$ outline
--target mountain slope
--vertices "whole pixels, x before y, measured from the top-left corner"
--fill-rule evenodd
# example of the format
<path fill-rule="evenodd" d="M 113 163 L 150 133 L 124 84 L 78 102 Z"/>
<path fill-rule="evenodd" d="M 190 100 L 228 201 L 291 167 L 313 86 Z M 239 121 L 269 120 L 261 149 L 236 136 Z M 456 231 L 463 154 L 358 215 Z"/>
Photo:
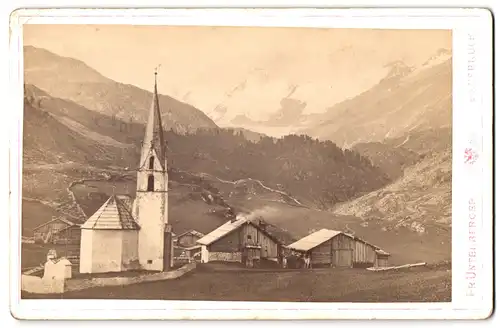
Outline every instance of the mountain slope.
<path fill-rule="evenodd" d="M 231 129 L 200 129 L 192 133 L 183 134 L 167 131 L 169 167 L 199 174 L 212 176 L 230 186 L 228 197 L 242 198 L 246 200 L 261 198 L 295 205 L 328 208 L 333 204 L 382 187 L 389 182 L 385 174 L 354 151 L 340 149 L 331 142 L 320 142 L 305 136 L 289 136 L 279 139 L 259 136 L 259 140 L 247 140 L 242 130 L 237 133 Z M 101 179 L 126 172 L 133 173 L 139 159 L 138 152 L 144 131 L 144 124 L 124 122 L 89 110 L 71 101 L 54 97 L 32 85 L 26 85 L 24 135 L 24 149 L 23 196 L 39 200 L 52 202 L 56 208 L 69 201 L 68 186 L 76 181 Z"/>
<path fill-rule="evenodd" d="M 371 192 L 361 197 L 335 206 L 334 213 L 341 215 L 352 215 L 360 218 L 367 222 L 374 219 L 381 219 L 387 222 L 386 229 L 391 229 L 403 226 L 424 234 L 428 230 L 441 229 L 449 232 L 451 226 L 452 156 L 451 129 L 442 129 L 412 133 L 397 139 L 387 140 L 383 145 L 388 149 L 397 150 L 402 154 L 406 152 L 419 155 L 409 159 L 413 162 L 406 162 L 403 167 L 403 175 L 390 184 L 376 191 Z"/>
<path fill-rule="evenodd" d="M 57 98 L 69 100 L 93 111 L 110 116 L 114 116 L 126 121 L 136 121 L 145 123 L 153 94 L 134 86 L 118 83 L 105 77 L 82 62 L 71 58 L 62 57 L 45 50 L 25 45 L 24 51 L 25 83 L 35 85 Z M 180 132 L 193 131 L 199 128 L 217 128 L 216 124 L 202 112 L 192 106 L 165 95 L 160 95 L 159 100 L 164 113 L 162 118 L 166 129 L 173 129 Z"/>
<path fill-rule="evenodd" d="M 407 67 L 402 62 L 392 63 L 392 68 L 386 78 L 382 79 L 377 85 L 358 96 L 340 103 L 332 107 L 325 113 L 310 118 L 309 126 L 304 132 L 312 136 L 333 141 L 348 148 L 356 143 L 381 141 L 387 138 L 397 138 L 410 131 L 451 127 L 451 98 L 452 69 L 451 58 L 447 60 L 415 69 Z"/>
<path fill-rule="evenodd" d="M 420 160 L 419 154 L 406 148 L 394 146 L 393 145 L 381 142 L 371 142 L 369 143 L 360 143 L 355 145 L 352 149 L 370 160 L 373 165 L 379 167 L 392 181 L 402 176 L 405 168 L 416 163 Z"/>
<path fill-rule="evenodd" d="M 416 231 L 424 233 L 428 227 L 438 225 L 449 230 L 451 223 L 451 152 L 445 152 L 431 156 L 405 171 L 405 175 L 390 185 L 349 202 L 338 205 L 334 212 L 340 215 L 353 215 L 368 221 L 377 218 L 382 219 L 390 223 L 388 226 L 394 228 L 401 226 L 410 227 Z"/>
<path fill-rule="evenodd" d="M 401 264 L 418 261 L 442 260 L 449 252 L 439 248 L 443 240 L 437 238 L 425 243 L 410 227 L 399 227 L 397 231 L 387 231 L 394 223 L 383 218 L 370 221 L 367 227 L 365 221 L 351 215 L 347 216 L 309 208 L 300 204 L 329 208 L 334 204 L 382 188 L 389 182 L 384 173 L 354 151 L 340 149 L 331 142 L 320 142 L 304 136 L 290 136 L 279 139 L 264 137 L 257 141 L 248 141 L 242 134 L 222 129 L 201 130 L 195 133 L 181 134 L 168 131 L 170 167 L 181 168 L 168 172 L 171 182 L 169 215 L 176 233 L 191 229 L 208 232 L 227 220 L 229 215 L 243 213 L 258 216 L 300 238 L 314 229 L 325 228 L 352 231 L 392 253 L 391 262 Z M 125 181 L 133 194 L 138 144 L 142 138 L 144 125 L 122 122 L 100 114 L 96 123 L 92 111 L 67 100 L 55 98 L 32 86 L 26 86 L 32 93 L 26 97 L 23 186 L 23 235 L 32 235 L 30 229 L 59 215 L 81 221 L 100 206 L 107 195 L 115 191 L 121 193 L 119 178 L 125 175 L 131 178 Z M 422 137 L 412 137 L 404 144 L 413 147 Z M 129 148 L 116 145 L 136 145 Z"/>

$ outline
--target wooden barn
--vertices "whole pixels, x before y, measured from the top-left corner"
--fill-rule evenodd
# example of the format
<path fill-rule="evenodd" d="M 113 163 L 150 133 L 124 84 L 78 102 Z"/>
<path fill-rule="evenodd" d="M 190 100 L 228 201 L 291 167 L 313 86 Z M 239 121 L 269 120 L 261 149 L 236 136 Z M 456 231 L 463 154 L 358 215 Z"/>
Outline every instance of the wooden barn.
<path fill-rule="evenodd" d="M 174 263 L 178 264 L 179 263 L 198 262 L 200 261 L 201 251 L 201 245 L 196 245 L 186 248 L 182 247 L 174 246 Z"/>
<path fill-rule="evenodd" d="M 310 257 L 311 267 L 384 267 L 388 266 L 388 258 L 390 254 L 371 244 L 359 238 L 343 232 L 325 229 L 322 229 L 307 236 L 288 246 L 288 249 L 302 253 Z"/>
<path fill-rule="evenodd" d="M 47 222 L 33 229 L 33 235 L 35 243 L 62 244 L 79 244 L 81 236 L 80 225 L 61 217 L 58 217 Z"/>
<path fill-rule="evenodd" d="M 246 264 L 248 266 L 253 266 L 258 263 L 263 259 L 277 262 L 282 252 L 283 244 L 273 235 L 267 230 L 265 225 L 253 222 L 244 218 L 241 218 L 229 221 L 197 241 L 201 246 L 201 262 L 204 263 L 212 261 L 239 262 Z"/>
<path fill-rule="evenodd" d="M 198 240 L 204 236 L 204 234 L 195 230 L 191 230 L 183 233 L 178 236 L 174 239 L 174 244 L 175 242 L 176 246 L 187 248 L 197 245 L 197 240 Z"/>

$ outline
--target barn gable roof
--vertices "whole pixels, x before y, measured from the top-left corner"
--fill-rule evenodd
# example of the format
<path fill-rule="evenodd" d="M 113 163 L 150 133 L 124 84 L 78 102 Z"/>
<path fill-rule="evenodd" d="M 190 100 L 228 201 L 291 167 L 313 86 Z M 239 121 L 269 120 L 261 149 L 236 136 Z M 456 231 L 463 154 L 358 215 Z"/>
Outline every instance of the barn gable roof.
<path fill-rule="evenodd" d="M 274 241 L 277 243 L 281 244 L 280 240 L 270 232 L 260 226 L 256 223 L 251 220 L 247 219 L 243 217 L 241 217 L 235 220 L 229 221 L 198 240 L 197 243 L 203 245 L 207 246 L 213 243 L 232 232 L 236 230 L 245 224 L 250 224 L 252 225 L 261 231 Z"/>
<path fill-rule="evenodd" d="M 375 252 L 382 255 L 391 255 L 378 247 L 370 243 L 352 235 L 339 231 L 332 230 L 326 229 L 322 229 L 300 239 L 296 242 L 289 245 L 288 248 L 294 250 L 307 252 L 340 234 L 344 235 L 348 237 L 366 244 L 374 248 Z"/>
<path fill-rule="evenodd" d="M 66 219 L 62 217 L 57 217 L 42 224 L 34 228 L 33 227 L 33 231 L 37 230 L 38 229 L 56 221 L 60 221 L 68 225 L 69 226 L 77 225 L 77 223 L 75 223 Z"/>
<path fill-rule="evenodd" d="M 242 219 L 238 219 L 233 221 L 229 221 L 222 225 L 203 237 L 198 240 L 197 243 L 207 246 L 236 230 L 243 225 L 249 221 Z"/>
<path fill-rule="evenodd" d="M 177 240 L 178 239 L 186 235 L 191 234 L 195 236 L 196 237 L 201 238 L 206 235 L 196 230 L 189 230 L 177 236 Z"/>
<path fill-rule="evenodd" d="M 388 256 L 391 254 L 381 249 L 377 249 L 375 252 L 380 255 L 387 256 Z"/>
<path fill-rule="evenodd" d="M 308 251 L 314 248 L 336 236 L 343 233 L 340 231 L 326 229 L 322 229 L 308 235 L 297 241 L 289 245 L 288 248 L 295 250 L 302 251 Z"/>
<path fill-rule="evenodd" d="M 61 229 L 54 232 L 52 233 L 56 235 L 64 232 L 70 229 L 81 229 L 81 226 L 79 224 L 75 224 L 73 225 L 67 226 Z"/>
<path fill-rule="evenodd" d="M 113 195 L 84 223 L 81 227 L 82 229 L 101 230 L 138 230 L 139 226 L 133 217 L 127 205 L 120 199 L 114 195 Z"/>

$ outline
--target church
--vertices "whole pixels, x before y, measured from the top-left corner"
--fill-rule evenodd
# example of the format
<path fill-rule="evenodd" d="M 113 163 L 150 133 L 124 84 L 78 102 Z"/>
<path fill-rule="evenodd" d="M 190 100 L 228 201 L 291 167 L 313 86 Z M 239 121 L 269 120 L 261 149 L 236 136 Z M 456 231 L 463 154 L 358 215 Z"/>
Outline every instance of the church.
<path fill-rule="evenodd" d="M 168 222 L 168 182 L 166 144 L 162 125 L 157 86 L 156 71 L 155 73 L 153 97 L 142 145 L 139 167 L 137 171 L 136 197 L 133 201 L 126 196 L 118 195 L 112 195 L 81 227 L 80 258 L 79 273 L 93 273 L 116 272 L 131 270 L 168 271 L 173 265 L 173 254 L 172 229 Z"/>

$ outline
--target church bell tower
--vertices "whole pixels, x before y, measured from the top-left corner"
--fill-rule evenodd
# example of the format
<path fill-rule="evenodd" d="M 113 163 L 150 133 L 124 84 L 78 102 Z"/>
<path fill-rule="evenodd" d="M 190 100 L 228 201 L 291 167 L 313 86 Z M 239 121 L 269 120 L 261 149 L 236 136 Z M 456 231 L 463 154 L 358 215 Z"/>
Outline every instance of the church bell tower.
<path fill-rule="evenodd" d="M 134 206 L 134 215 L 140 227 L 138 235 L 138 256 L 140 265 L 142 269 L 154 271 L 167 271 L 173 266 L 172 237 L 171 229 L 168 223 L 168 181 L 166 147 L 166 142 L 163 129 L 157 89 L 157 71 L 155 75 L 153 98 L 143 141 L 137 179 L 136 196 Z"/>

